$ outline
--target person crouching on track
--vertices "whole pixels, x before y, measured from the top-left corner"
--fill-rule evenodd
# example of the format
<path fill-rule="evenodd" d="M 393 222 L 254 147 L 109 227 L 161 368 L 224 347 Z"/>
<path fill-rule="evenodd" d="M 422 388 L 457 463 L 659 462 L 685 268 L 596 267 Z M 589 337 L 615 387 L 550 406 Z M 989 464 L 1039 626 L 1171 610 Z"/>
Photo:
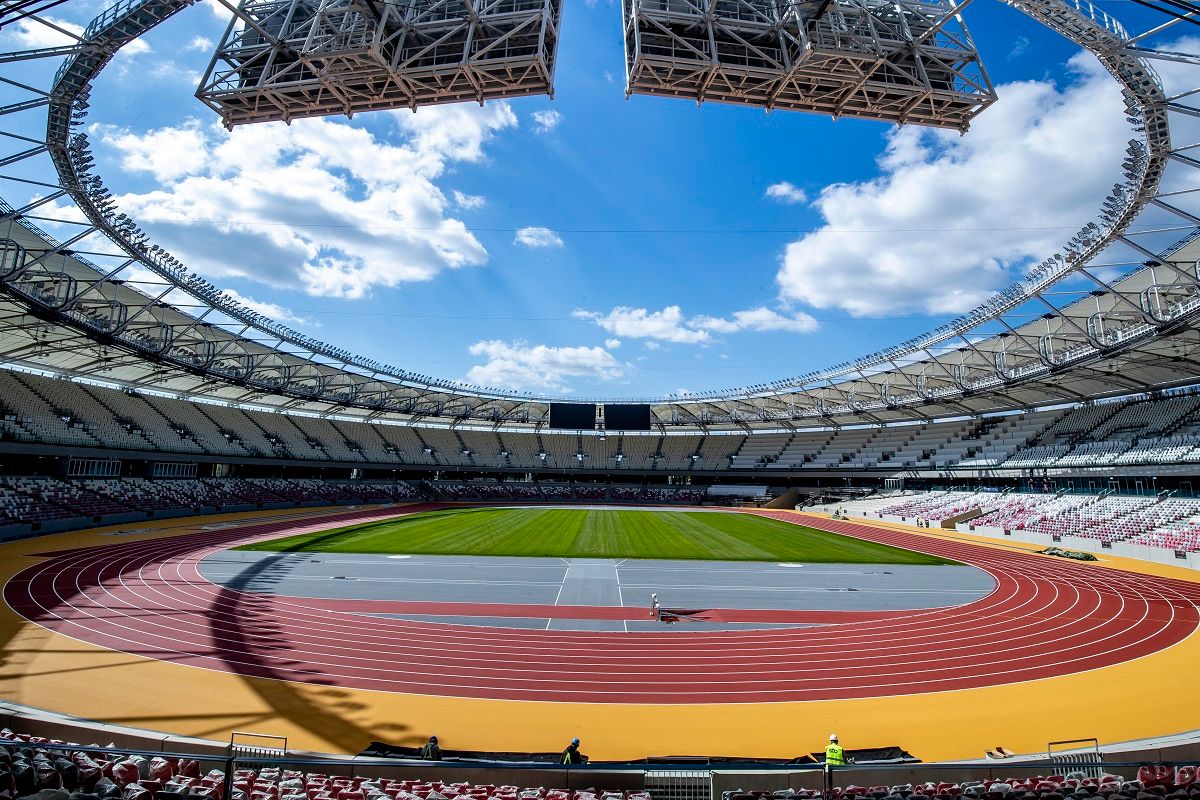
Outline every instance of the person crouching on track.
<path fill-rule="evenodd" d="M 564 750 L 562 754 L 561 763 L 565 765 L 577 765 L 585 763 L 588 757 L 579 752 L 580 739 L 574 737 L 568 746 Z"/>
<path fill-rule="evenodd" d="M 423 746 L 420 752 L 421 759 L 426 760 L 438 761 L 443 760 L 438 742 L 438 737 L 435 735 L 430 737 L 429 742 Z"/>
<path fill-rule="evenodd" d="M 847 762 L 844 749 L 840 746 L 837 734 L 830 734 L 829 739 L 830 743 L 825 749 L 825 763 L 830 766 L 845 766 Z"/>

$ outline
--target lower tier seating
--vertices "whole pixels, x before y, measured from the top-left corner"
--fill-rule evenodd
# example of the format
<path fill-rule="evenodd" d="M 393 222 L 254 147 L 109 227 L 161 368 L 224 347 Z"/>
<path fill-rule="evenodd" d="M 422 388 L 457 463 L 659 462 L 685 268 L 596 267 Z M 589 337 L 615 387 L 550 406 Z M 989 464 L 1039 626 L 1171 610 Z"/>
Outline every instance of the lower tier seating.
<path fill-rule="evenodd" d="M 1118 774 L 1103 774 L 1097 778 L 1083 772 L 1008 779 L 993 779 L 956 782 L 943 780 L 912 784 L 863 786 L 854 784 L 834 787 L 829 800 L 903 800 L 931 798 L 935 800 L 1017 800 L 1085 800 L 1090 797 L 1106 800 L 1157 800 L 1161 798 L 1200 798 L 1200 786 L 1197 782 L 1197 767 L 1191 766 L 1144 765 L 1138 768 L 1136 779 L 1129 780 Z M 723 793 L 722 800 L 760 800 L 764 798 L 798 798 L 818 800 L 824 797 L 822 791 L 789 789 L 775 792 L 738 790 Z"/>
<path fill-rule="evenodd" d="M 1006 492 L 936 490 L 899 497 L 897 502 L 880 507 L 880 499 L 845 503 L 849 513 L 943 520 L 977 508 L 984 513 L 969 520 L 970 525 L 1044 534 L 1048 537 L 1075 536 L 1107 543 L 1124 542 L 1187 552 L 1200 552 L 1200 500 L 1160 496 L 1124 496 L 1113 494 L 1042 494 Z"/>
<path fill-rule="evenodd" d="M 566 790 L 392 777 L 369 778 L 277 767 L 237 769 L 232 776 L 229 798 L 225 798 L 226 773 L 217 769 L 203 771 L 197 759 L 82 752 L 45 745 L 70 746 L 67 742 L 24 735 L 0 729 L 0 739 L 14 743 L 0 746 L 0 799 L 9 800 L 219 800 L 459 800 L 653 800 L 648 792 L 584 789 Z"/>

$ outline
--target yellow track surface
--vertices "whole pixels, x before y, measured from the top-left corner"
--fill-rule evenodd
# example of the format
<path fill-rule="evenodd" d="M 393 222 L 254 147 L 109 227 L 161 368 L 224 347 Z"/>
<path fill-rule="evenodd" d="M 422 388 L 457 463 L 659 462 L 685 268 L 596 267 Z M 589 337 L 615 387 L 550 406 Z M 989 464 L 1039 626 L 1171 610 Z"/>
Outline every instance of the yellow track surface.
<path fill-rule="evenodd" d="M 1195 634 L 1174 647 L 1132 662 L 1074 675 L 978 689 L 872 699 L 758 704 L 643 705 L 522 702 L 447 698 L 327 687 L 248 677 L 161 662 L 82 643 L 25 621 L 6 606 L 0 607 L 0 699 L 100 721 L 181 735 L 227 740 L 233 730 L 283 735 L 292 748 L 355 754 L 373 740 L 412 746 L 435 734 L 450 749 L 530 751 L 558 750 L 571 736 L 579 736 L 593 759 L 618 759 L 670 754 L 788 757 L 821 749 L 833 730 L 849 748 L 900 745 L 924 761 L 978 758 L 998 744 L 1017 752 L 1043 752 L 1048 741 L 1092 737 L 1111 743 L 1196 729 L 1200 714 L 1200 694 L 1178 684 L 1193 681 L 1200 661 L 1200 635 Z M 320 516 L 323 510 L 293 510 L 170 520 L 49 536 L 0 545 L 0 584 L 37 560 L 31 554 L 114 543 L 114 531 L 145 529 L 117 540 L 133 541 L 194 532 L 214 523 L 299 515 Z M 1183 568 L 1102 555 L 1102 565 L 1200 583 L 1200 574 Z M 948 536 L 986 546 L 1035 550 L 1038 546 L 885 523 L 870 523 L 933 536 Z"/>

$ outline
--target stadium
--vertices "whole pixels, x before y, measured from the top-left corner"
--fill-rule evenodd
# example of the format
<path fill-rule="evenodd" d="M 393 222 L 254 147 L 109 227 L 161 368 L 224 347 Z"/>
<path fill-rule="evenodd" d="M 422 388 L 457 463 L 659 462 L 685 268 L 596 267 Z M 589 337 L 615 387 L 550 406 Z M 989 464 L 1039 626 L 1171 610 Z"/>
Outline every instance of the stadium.
<path fill-rule="evenodd" d="M 1187 0 L 0 0 L 0 800 L 808 800 L 1187 798 L 1200 794 L 1200 9 Z M 816 265 L 778 306 L 683 317 L 678 307 L 589 311 L 627 277 L 512 280 L 528 293 L 540 282 L 575 306 L 565 320 L 604 329 L 604 346 L 522 348 L 492 336 L 469 347 L 485 367 L 439 370 L 440 328 L 563 321 L 514 315 L 499 280 L 462 271 L 487 259 L 476 237 L 489 231 L 448 217 L 486 205 L 484 196 L 449 190 L 466 171 L 494 174 L 493 205 L 563 204 L 587 159 L 518 154 L 495 141 L 526 109 L 545 142 L 564 117 L 529 103 L 622 81 L 637 121 L 681 156 L 663 196 L 616 188 L 621 172 L 594 193 L 642 212 L 693 189 L 684 161 L 730 181 L 696 203 L 727 212 L 746 166 L 801 159 L 831 174 L 818 196 L 786 181 L 759 196 L 821 209 L 830 230 L 836 201 L 915 174 L 901 204 L 941 192 L 967 218 L 962 188 L 938 184 L 934 169 L 1027 135 L 1017 147 L 1051 147 L 1045 120 L 998 121 L 1036 87 L 1032 71 L 1061 67 L 1068 85 L 1094 87 L 1057 159 L 1032 154 L 1014 214 L 999 203 L 963 228 L 845 230 L 865 242 L 863 274 Z M 567 271 L 563 235 L 586 241 L 583 258 L 618 260 L 644 250 L 644 269 L 712 301 L 758 280 L 717 238 L 773 233 L 785 276 L 817 232 L 707 229 L 641 219 L 612 256 L 586 226 L 496 228 L 533 263 L 536 253 Z M 288 292 L 274 246 L 305 229 L 305 292 L 318 304 L 387 294 L 405 281 L 451 296 L 455 311 L 315 318 L 280 305 Z M 745 348 L 734 389 L 673 390 L 648 367 L 666 345 L 712 347 L 747 330 L 782 337 Z M 973 271 L 981 287 L 941 286 L 915 317 L 883 313 L 883 293 L 909 285 L 911 265 L 872 283 L 867 264 L 914 233 L 931 283 L 953 283 Z M 606 15 L 619 26 L 624 78 L 580 70 L 570 15 Z M 785 151 L 739 155 L 734 130 L 838 121 L 837 149 L 806 152 L 829 128 Z M 171 128 L 160 87 L 182 75 L 189 116 Z M 1087 219 L 1047 212 L 1076 182 L 1089 188 Z M 875 146 L 877 175 L 860 174 L 840 156 Z M 354 247 L 375 248 L 396 270 L 381 278 L 371 258 L 338 261 Z M 818 271 L 844 281 L 838 301 L 819 300 Z M 171 207 L 186 181 L 215 201 Z M 288 148 L 301 153 L 276 171 L 246 171 Z M 958 279 L 933 275 L 939 258 L 969 261 Z M 802 352 L 836 362 L 785 375 Z M 326 224 L 322 206 L 343 204 L 349 224 Z M 240 280 L 271 288 L 271 301 L 250 300 Z M 839 334 L 812 312 L 846 310 Z M 653 144 L 608 143 L 617 161 Z M 639 356 L 613 357 L 623 340 L 645 340 Z M 381 118 L 400 132 L 395 146 L 379 145 Z M 189 72 L 174 61 L 190 50 L 208 66 Z M 968 254 L 1007 235 L 1023 246 Z M 719 366 L 696 367 L 686 380 L 709 380 Z"/>

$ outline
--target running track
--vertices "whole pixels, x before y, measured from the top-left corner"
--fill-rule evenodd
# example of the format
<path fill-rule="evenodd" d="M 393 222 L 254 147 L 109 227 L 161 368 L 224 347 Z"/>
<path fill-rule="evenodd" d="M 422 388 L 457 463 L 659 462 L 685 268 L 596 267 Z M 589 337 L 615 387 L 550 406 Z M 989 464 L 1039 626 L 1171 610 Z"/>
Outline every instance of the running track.
<path fill-rule="evenodd" d="M 713 632 L 615 633 L 485 628 L 367 617 L 329 601 L 248 593 L 209 583 L 197 570 L 201 559 L 232 545 L 258 539 L 336 527 L 356 521 L 398 515 L 396 508 L 329 516 L 313 522 L 289 520 L 162 539 L 43 554 L 44 560 L 18 574 L 3 587 L 6 602 L 28 620 L 78 640 L 145 657 L 252 676 L 382 691 L 492 699 L 626 703 L 688 703 L 832 700 L 966 689 L 1070 674 L 1125 662 L 1176 644 L 1197 629 L 1200 585 L 865 525 L 772 512 L 757 512 L 784 520 L 955 559 L 989 572 L 998 584 L 993 594 L 966 605 L 924 610 L 890 612 L 808 628 Z"/>

